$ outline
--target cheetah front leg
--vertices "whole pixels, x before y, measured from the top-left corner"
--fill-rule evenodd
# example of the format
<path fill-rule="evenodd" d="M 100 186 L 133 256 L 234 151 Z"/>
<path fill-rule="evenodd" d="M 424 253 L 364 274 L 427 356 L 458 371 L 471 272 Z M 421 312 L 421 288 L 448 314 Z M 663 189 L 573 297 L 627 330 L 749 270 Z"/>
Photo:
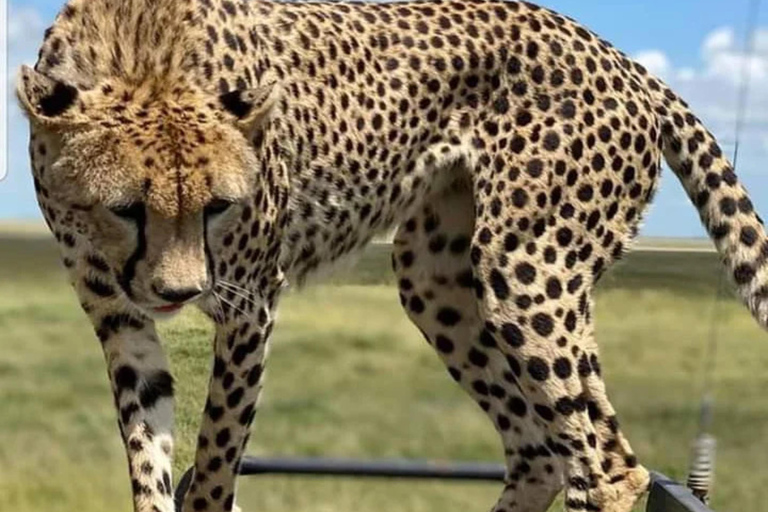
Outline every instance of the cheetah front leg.
<path fill-rule="evenodd" d="M 173 410 L 173 380 L 169 371 L 167 360 L 155 330 L 154 322 L 123 300 L 117 285 L 106 270 L 107 266 L 99 256 L 92 254 L 81 258 L 72 266 L 70 274 L 84 310 L 88 313 L 102 345 L 118 415 L 118 423 L 127 454 L 132 487 L 134 510 L 138 512 L 174 512 L 171 481 Z"/>
<path fill-rule="evenodd" d="M 227 512 L 237 508 L 234 503 L 236 480 L 242 456 L 247 443 L 261 388 L 261 379 L 268 348 L 267 342 L 273 326 L 271 311 L 257 295 L 228 284 L 229 291 L 219 290 L 213 369 L 209 384 L 209 390 L 200 430 L 194 466 L 194 479 L 184 500 L 182 510 L 186 512 L 192 511 Z"/>

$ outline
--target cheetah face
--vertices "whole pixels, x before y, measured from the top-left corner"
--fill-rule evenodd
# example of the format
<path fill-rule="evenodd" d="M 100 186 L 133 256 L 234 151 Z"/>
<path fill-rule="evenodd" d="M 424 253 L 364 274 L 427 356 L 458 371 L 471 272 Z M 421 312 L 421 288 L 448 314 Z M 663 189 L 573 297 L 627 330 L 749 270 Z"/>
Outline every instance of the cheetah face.
<path fill-rule="evenodd" d="M 17 94 L 32 126 L 36 144 L 46 145 L 41 155 L 33 151 L 37 178 L 49 201 L 66 211 L 78 211 L 89 245 L 84 251 L 96 250 L 128 299 L 150 316 L 162 317 L 180 310 L 184 305 L 206 298 L 214 283 L 215 256 L 228 229 L 238 218 L 239 207 L 254 194 L 254 174 L 260 166 L 250 136 L 265 118 L 271 94 L 257 91 L 242 91 L 211 98 L 197 91 L 160 91 L 156 84 L 128 89 L 112 84 L 82 91 L 24 68 Z"/>

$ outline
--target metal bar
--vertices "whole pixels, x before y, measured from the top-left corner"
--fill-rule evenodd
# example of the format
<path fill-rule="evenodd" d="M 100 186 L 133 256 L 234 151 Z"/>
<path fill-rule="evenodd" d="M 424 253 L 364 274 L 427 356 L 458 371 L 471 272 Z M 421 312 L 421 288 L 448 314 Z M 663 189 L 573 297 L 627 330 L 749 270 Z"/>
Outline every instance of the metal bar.
<path fill-rule="evenodd" d="M 277 458 L 243 457 L 239 471 L 239 475 L 269 475 L 335 476 L 424 479 L 487 481 L 503 482 L 505 475 L 505 467 L 499 464 L 483 463 L 466 463 L 406 460 L 401 459 L 372 461 L 334 458 Z M 190 468 L 181 478 L 174 494 L 176 511 L 180 512 L 184 497 L 192 481 L 194 468 Z"/>
<path fill-rule="evenodd" d="M 405 460 L 400 459 L 384 460 L 360 460 L 329 458 L 265 458 L 245 457 L 240 468 L 240 475 L 273 474 L 315 476 L 338 476 L 363 477 L 440 479 L 455 480 L 503 481 L 505 476 L 505 467 L 499 464 L 483 463 L 465 463 Z"/>
<path fill-rule="evenodd" d="M 714 512 L 692 494 L 688 488 L 681 484 L 672 480 L 660 473 L 652 473 L 652 483 L 647 505 L 646 512 Z"/>
<path fill-rule="evenodd" d="M 244 457 L 239 471 L 239 475 L 266 475 L 335 476 L 388 478 L 460 480 L 504 482 L 505 474 L 505 467 L 499 464 L 420 461 L 397 459 L 391 460 L 362 460 L 327 458 L 268 458 Z M 659 473 L 652 473 L 652 482 L 646 512 L 714 512 L 692 494 L 688 488 Z M 181 478 L 175 493 L 176 510 L 180 512 L 183 499 L 192 481 L 193 471 L 191 467 Z"/>

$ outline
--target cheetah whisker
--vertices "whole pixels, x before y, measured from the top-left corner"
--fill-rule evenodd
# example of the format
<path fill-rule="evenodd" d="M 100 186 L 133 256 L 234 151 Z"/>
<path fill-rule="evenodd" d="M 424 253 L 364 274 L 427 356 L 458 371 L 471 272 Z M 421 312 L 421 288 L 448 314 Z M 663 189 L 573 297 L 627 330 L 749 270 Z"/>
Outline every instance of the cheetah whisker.
<path fill-rule="evenodd" d="M 233 283 L 226 281 L 221 280 L 216 283 L 234 291 L 239 291 L 248 295 L 249 296 L 255 295 L 255 293 L 243 287 L 237 285 Z"/>
<path fill-rule="evenodd" d="M 238 289 L 225 286 L 223 283 L 219 283 L 222 291 L 226 291 L 233 294 L 242 299 L 246 301 L 250 304 L 258 308 L 261 305 L 251 297 L 256 294 L 243 289 L 244 292 L 249 295 L 246 295 Z"/>
<path fill-rule="evenodd" d="M 249 314 L 242 309 L 238 307 L 232 302 L 225 298 L 219 294 L 216 294 L 214 291 L 214 294 L 219 300 L 233 309 L 239 313 L 245 316 L 249 316 L 247 315 Z"/>
<path fill-rule="evenodd" d="M 213 312 L 215 321 L 222 323 L 224 322 L 226 316 L 224 313 L 220 298 L 214 291 L 212 294 L 216 302 L 216 308 Z"/>

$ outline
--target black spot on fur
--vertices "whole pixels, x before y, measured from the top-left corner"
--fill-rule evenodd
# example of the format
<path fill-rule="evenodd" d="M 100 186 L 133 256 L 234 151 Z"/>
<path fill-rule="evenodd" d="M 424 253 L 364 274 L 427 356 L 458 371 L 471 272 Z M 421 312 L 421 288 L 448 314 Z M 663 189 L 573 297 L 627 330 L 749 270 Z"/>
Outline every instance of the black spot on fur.
<path fill-rule="evenodd" d="M 459 323 L 461 319 L 460 313 L 454 309 L 449 307 L 444 307 L 439 310 L 437 314 L 437 319 L 442 325 L 449 326 L 453 326 Z"/>
<path fill-rule="evenodd" d="M 501 335 L 504 340 L 508 344 L 513 347 L 518 347 L 522 346 L 525 342 L 524 335 L 522 331 L 517 325 L 510 323 L 505 323 L 501 328 Z"/>
<path fill-rule="evenodd" d="M 243 119 L 250 113 L 253 108 L 252 104 L 243 100 L 242 97 L 242 91 L 236 90 L 231 92 L 220 95 L 219 100 L 222 106 L 229 112 L 234 115 L 239 119 Z"/>
<path fill-rule="evenodd" d="M 522 398 L 518 397 L 511 397 L 507 404 L 508 409 L 514 414 L 519 417 L 524 417 L 527 412 L 527 404 Z"/>
<path fill-rule="evenodd" d="M 139 393 L 139 398 L 142 406 L 146 408 L 152 408 L 158 400 L 163 397 L 169 397 L 173 396 L 173 377 L 166 371 L 161 370 L 149 375 L 142 387 Z"/>
<path fill-rule="evenodd" d="M 499 300 L 504 300 L 508 298 L 510 294 L 510 290 L 506 280 L 501 273 L 497 269 L 493 269 L 490 276 L 491 282 L 491 286 L 496 296 Z"/>
<path fill-rule="evenodd" d="M 57 81 L 50 95 L 41 98 L 39 105 L 40 112 L 45 116 L 50 117 L 55 117 L 60 115 L 70 108 L 74 103 L 78 95 L 78 90 L 74 87 Z"/>
<path fill-rule="evenodd" d="M 733 274 L 735 282 L 739 285 L 744 285 L 750 282 L 754 277 L 756 273 L 754 267 L 748 264 L 741 264 L 736 267 Z"/>
<path fill-rule="evenodd" d="M 550 371 L 549 367 L 546 361 L 541 358 L 537 357 L 532 357 L 528 362 L 528 371 L 531 376 L 534 380 L 540 381 L 544 381 L 548 379 Z"/>
<path fill-rule="evenodd" d="M 549 422 L 553 421 L 555 418 L 554 414 L 551 408 L 547 406 L 540 404 L 535 404 L 534 409 L 539 416 L 543 419 Z"/>
<path fill-rule="evenodd" d="M 231 438 L 230 431 L 228 428 L 223 428 L 216 436 L 216 445 L 222 448 L 228 445 Z"/>
<path fill-rule="evenodd" d="M 110 285 L 96 278 L 86 277 L 83 282 L 87 289 L 99 297 L 105 298 L 113 296 L 115 292 L 114 288 Z"/>
<path fill-rule="evenodd" d="M 230 409 L 238 406 L 244 394 L 244 388 L 237 388 L 231 393 L 227 397 L 227 405 Z"/>
<path fill-rule="evenodd" d="M 108 315 L 103 318 L 97 330 L 97 334 L 100 340 L 104 343 L 109 339 L 112 334 L 116 333 L 126 327 L 137 330 L 143 329 L 144 323 L 139 319 L 127 314 L 122 314 L 118 315 Z"/>
<path fill-rule="evenodd" d="M 124 390 L 134 390 L 138 379 L 136 372 L 131 366 L 121 366 L 115 374 L 115 384 L 119 391 Z"/>
<path fill-rule="evenodd" d="M 133 415 L 140 410 L 138 404 L 132 402 L 120 410 L 120 417 L 122 425 L 127 425 L 130 421 Z"/>

